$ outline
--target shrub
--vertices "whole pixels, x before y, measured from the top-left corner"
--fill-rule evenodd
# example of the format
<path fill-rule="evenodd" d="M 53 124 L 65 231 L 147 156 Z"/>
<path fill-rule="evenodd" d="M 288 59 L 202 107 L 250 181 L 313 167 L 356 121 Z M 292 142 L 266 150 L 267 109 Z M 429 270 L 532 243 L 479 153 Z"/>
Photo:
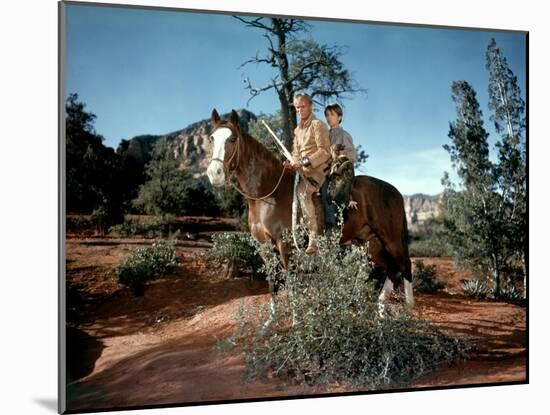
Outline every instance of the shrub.
<path fill-rule="evenodd" d="M 452 252 L 444 242 L 434 234 L 417 234 L 415 235 L 411 235 L 411 241 L 409 244 L 409 253 L 411 257 L 439 257 L 452 256 Z"/>
<path fill-rule="evenodd" d="M 465 295 L 476 298 L 482 299 L 488 297 L 491 291 L 487 284 L 481 280 L 476 278 L 472 278 L 463 283 L 463 288 Z"/>
<path fill-rule="evenodd" d="M 109 234 L 122 237 L 135 236 L 138 232 L 138 222 L 131 220 L 125 220 L 123 223 L 111 226 L 109 229 Z"/>
<path fill-rule="evenodd" d="M 166 215 L 155 219 L 143 222 L 132 220 L 127 220 L 120 224 L 109 227 L 109 234 L 117 236 L 125 237 L 141 235 L 147 238 L 159 238 L 166 237 L 169 232 L 170 226 L 173 222 L 173 217 Z"/>
<path fill-rule="evenodd" d="M 88 216 L 82 215 L 66 215 L 66 232 L 81 232 L 89 229 L 92 227 L 92 223 Z"/>
<path fill-rule="evenodd" d="M 435 265 L 428 265 L 426 266 L 422 260 L 415 260 L 415 271 L 413 275 L 413 285 L 415 290 L 421 292 L 435 292 L 440 290 L 444 288 L 443 284 L 436 280 L 437 271 Z"/>
<path fill-rule="evenodd" d="M 218 345 L 218 351 L 236 345 L 244 351 L 251 377 L 260 377 L 268 371 L 282 378 L 313 384 L 340 382 L 363 388 L 375 389 L 408 381 L 441 363 L 461 355 L 466 349 L 465 343 L 446 334 L 436 327 L 424 321 L 412 318 L 399 306 L 394 306 L 384 319 L 379 316 L 377 300 L 378 292 L 370 276 L 372 268 L 365 250 L 355 246 L 343 248 L 338 245 L 340 234 L 336 232 L 320 238 L 318 254 L 308 255 L 302 250 L 294 252 L 287 271 L 278 267 L 279 260 L 268 244 L 260 244 L 259 250 L 266 261 L 264 269 L 269 279 L 284 279 L 284 290 L 274 297 L 272 307 L 248 308 L 241 306 L 238 316 L 238 329 L 229 339 Z M 300 225 L 297 234 L 299 246 L 305 246 L 306 230 Z"/>
<path fill-rule="evenodd" d="M 219 264 L 226 264 L 230 266 L 236 266 L 242 268 L 250 268 L 253 278 L 266 278 L 262 270 L 263 266 L 263 261 L 256 249 L 256 242 L 250 234 L 241 232 L 236 233 L 226 232 L 215 234 L 212 236 L 213 245 L 208 255 L 210 259 Z"/>
<path fill-rule="evenodd" d="M 526 303 L 524 293 L 515 286 L 511 284 L 505 286 L 500 289 L 500 294 L 499 298 L 507 302 L 516 304 L 520 305 L 524 305 Z"/>
<path fill-rule="evenodd" d="M 133 251 L 115 270 L 116 275 L 118 276 L 119 282 L 132 288 L 139 294 L 143 289 L 147 281 L 160 277 L 162 275 L 173 271 L 177 264 L 177 258 L 174 243 L 156 242 L 149 247 L 138 248 Z"/>
<path fill-rule="evenodd" d="M 90 216 L 90 221 L 95 227 L 98 232 L 103 234 L 108 226 L 109 220 L 109 215 L 106 208 L 104 206 L 100 206 L 93 210 Z"/>

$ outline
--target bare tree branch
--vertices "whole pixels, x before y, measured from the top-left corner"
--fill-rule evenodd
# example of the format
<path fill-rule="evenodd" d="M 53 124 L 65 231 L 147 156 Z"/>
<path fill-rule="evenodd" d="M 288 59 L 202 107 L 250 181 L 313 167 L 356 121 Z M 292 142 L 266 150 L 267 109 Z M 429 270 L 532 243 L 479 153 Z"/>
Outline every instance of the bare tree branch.
<path fill-rule="evenodd" d="M 258 52 L 255 57 L 249 59 L 241 64 L 237 69 L 241 69 L 248 64 L 253 63 L 259 64 L 257 63 L 266 63 L 271 65 L 272 66 L 276 66 L 276 62 L 274 58 L 260 58 Z"/>
<path fill-rule="evenodd" d="M 254 27 L 266 30 L 271 32 L 272 28 L 260 22 L 265 18 L 261 17 L 257 18 L 253 20 L 247 20 L 242 18 L 238 16 L 233 15 L 233 17 L 251 27 Z"/>

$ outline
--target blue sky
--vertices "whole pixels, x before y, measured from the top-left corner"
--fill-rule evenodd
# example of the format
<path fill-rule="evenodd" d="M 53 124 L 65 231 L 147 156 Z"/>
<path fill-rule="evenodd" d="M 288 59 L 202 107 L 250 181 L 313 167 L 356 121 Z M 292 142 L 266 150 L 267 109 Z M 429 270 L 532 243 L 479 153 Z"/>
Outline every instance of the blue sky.
<path fill-rule="evenodd" d="M 105 137 L 105 144 L 114 147 L 122 140 L 141 134 L 163 134 L 186 127 L 190 123 L 209 117 L 213 107 L 221 113 L 245 107 L 250 94 L 244 87 L 243 76 L 249 76 L 255 85 L 263 85 L 273 74 L 271 67 L 251 65 L 239 69 L 240 64 L 257 53 L 265 52 L 266 42 L 260 30 L 245 27 L 241 22 L 228 15 L 74 5 L 67 5 L 67 93 L 76 92 L 96 116 L 95 130 Z M 494 37 L 519 81 L 525 99 L 525 38 L 524 34 L 319 21 L 311 20 L 311 38 L 320 43 L 335 44 L 344 47 L 343 63 L 367 94 L 358 94 L 345 101 L 343 126 L 370 155 L 367 163 L 358 171 L 391 182 L 404 194 L 421 193 L 435 194 L 442 190 L 440 180 L 445 170 L 451 171 L 449 156 L 441 147 L 448 142 L 449 123 L 456 117 L 450 91 L 451 81 L 463 79 L 471 83 L 477 92 L 492 146 L 498 139 L 489 120 L 487 87 L 488 75 L 485 69 L 485 51 L 490 38 Z M 253 112 L 273 113 L 279 107 L 275 92 L 269 91 L 251 101 L 247 109 Z M 323 108 L 316 108 L 316 114 L 324 121 Z"/>

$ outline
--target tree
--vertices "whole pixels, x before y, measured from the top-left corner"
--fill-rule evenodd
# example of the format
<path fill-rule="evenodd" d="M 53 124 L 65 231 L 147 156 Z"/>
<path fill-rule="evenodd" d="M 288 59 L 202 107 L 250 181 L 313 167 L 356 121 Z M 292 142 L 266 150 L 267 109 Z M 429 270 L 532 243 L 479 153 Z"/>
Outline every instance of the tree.
<path fill-rule="evenodd" d="M 134 206 L 142 210 L 148 214 L 164 216 L 168 214 L 182 215 L 186 213 L 185 209 L 187 201 L 187 189 L 190 185 L 191 177 L 187 172 L 178 168 L 179 162 L 170 151 L 170 147 L 166 139 L 160 139 L 155 144 L 152 151 L 152 158 L 146 167 L 146 175 L 148 179 L 139 189 L 138 197 L 133 202 Z"/>
<path fill-rule="evenodd" d="M 67 212 L 93 213 L 92 219 L 97 219 L 96 224 L 101 232 L 105 231 L 108 226 L 123 219 L 123 212 L 141 179 L 139 168 L 132 160 L 116 154 L 112 148 L 103 145 L 103 137 L 95 132 L 94 125 L 95 115 L 85 110 L 86 104 L 80 101 L 77 93 L 72 93 L 67 97 L 65 110 L 66 144 L 66 178 Z"/>
<path fill-rule="evenodd" d="M 276 73 L 266 85 L 260 87 L 254 86 L 248 77 L 244 80 L 245 84 L 251 95 L 249 102 L 263 92 L 274 89 L 277 95 L 281 106 L 282 129 L 282 141 L 289 149 L 292 143 L 293 131 L 297 124 L 296 112 L 293 103 L 294 94 L 300 91 L 307 91 L 316 103 L 323 105 L 333 98 L 339 102 L 349 94 L 365 91 L 358 88 L 349 71 L 345 69 L 341 61 L 342 49 L 337 46 L 329 46 L 325 44 L 320 44 L 310 39 L 299 39 L 298 36 L 309 33 L 309 25 L 302 20 L 296 19 L 274 18 L 266 18 L 262 17 L 246 19 L 238 16 L 233 16 L 247 26 L 262 30 L 268 43 L 267 55 L 261 56 L 257 55 L 241 64 L 241 68 L 250 63 L 265 64 L 276 69 Z"/>
<path fill-rule="evenodd" d="M 486 68 L 489 72 L 489 108 L 494 112 L 491 118 L 495 125 L 495 129 L 501 136 L 501 140 L 497 143 L 498 155 L 498 163 L 495 175 L 502 193 L 502 200 L 503 206 L 508 212 L 509 228 L 510 234 L 508 239 L 514 242 L 515 250 L 522 264 L 525 290 L 527 274 L 526 264 L 528 227 L 527 214 L 527 194 L 526 190 L 527 172 L 526 164 L 527 160 L 525 128 L 525 104 L 522 98 L 517 78 L 509 68 L 507 61 L 498 47 L 494 38 L 492 38 L 486 51 Z"/>
<path fill-rule="evenodd" d="M 495 297 L 500 294 L 502 272 L 509 257 L 505 240 L 506 226 L 499 209 L 502 198 L 497 191 L 494 171 L 495 167 L 489 158 L 488 135 L 483 125 L 482 112 L 479 107 L 475 90 L 465 81 L 452 82 L 452 98 L 456 105 L 457 120 L 450 123 L 449 137 L 452 143 L 443 147 L 449 152 L 453 166 L 456 170 L 462 187 L 458 189 L 451 181 L 446 173 L 442 181 L 445 187 L 442 206 L 444 230 L 442 234 L 452 247 L 457 261 L 484 273 L 488 272 L 492 277 Z"/>

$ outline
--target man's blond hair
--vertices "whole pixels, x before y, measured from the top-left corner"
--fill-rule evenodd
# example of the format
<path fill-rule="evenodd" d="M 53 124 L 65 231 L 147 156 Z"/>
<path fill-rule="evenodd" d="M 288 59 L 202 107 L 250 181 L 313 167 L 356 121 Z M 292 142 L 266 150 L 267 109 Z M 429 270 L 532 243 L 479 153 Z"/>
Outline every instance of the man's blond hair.
<path fill-rule="evenodd" d="M 293 102 L 294 104 L 298 101 L 302 99 L 306 100 L 309 104 L 311 107 L 313 104 L 312 99 L 308 94 L 304 93 L 297 93 L 299 94 L 294 95 Z"/>

